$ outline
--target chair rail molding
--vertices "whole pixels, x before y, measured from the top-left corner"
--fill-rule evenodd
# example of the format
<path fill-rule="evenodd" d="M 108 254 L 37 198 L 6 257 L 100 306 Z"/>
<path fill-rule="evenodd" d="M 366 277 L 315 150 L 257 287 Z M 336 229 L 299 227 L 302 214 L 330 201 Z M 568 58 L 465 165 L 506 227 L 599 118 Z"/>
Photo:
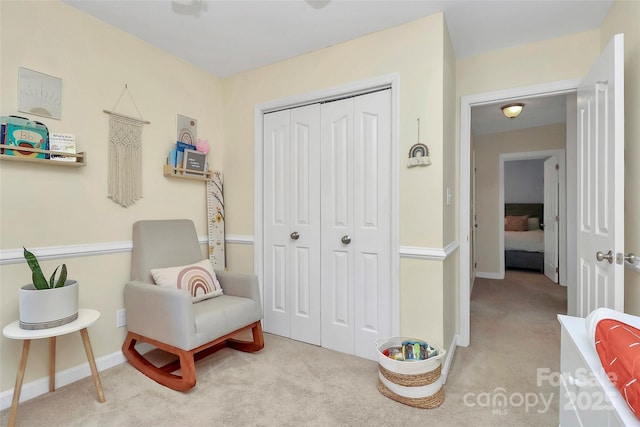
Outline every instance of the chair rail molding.
<path fill-rule="evenodd" d="M 91 256 L 98 256 L 132 251 L 132 241 L 119 242 L 95 243 L 88 244 L 53 246 L 29 248 L 40 260 L 50 260 Z M 16 249 L 6 249 L 0 251 L 0 265 L 14 264 L 26 262 L 23 255 L 23 248 Z M 255 238 L 251 235 L 225 235 L 225 243 L 253 245 Z M 199 244 L 208 244 L 208 236 L 198 236 Z"/>
<path fill-rule="evenodd" d="M 444 261 L 449 255 L 459 247 L 459 243 L 457 241 L 453 241 L 443 248 L 422 247 L 410 246 L 400 246 L 399 251 L 400 258 L 406 258 L 430 260 Z"/>
<path fill-rule="evenodd" d="M 132 241 L 115 242 L 75 245 L 53 246 L 29 248 L 40 260 L 49 260 L 89 256 L 97 256 L 132 251 Z M 407 246 L 400 246 L 398 254 L 402 258 L 407 258 L 443 261 L 460 246 L 456 240 L 442 248 Z M 8 249 L 0 251 L 0 265 L 14 264 L 25 262 L 22 248 L 18 249 Z M 255 240 L 253 235 L 241 235 L 229 234 L 225 236 L 225 243 L 247 245 L 253 245 Z M 199 244 L 208 244 L 208 236 L 199 236 Z M 627 267 L 640 271 L 640 266 L 627 263 Z"/>
<path fill-rule="evenodd" d="M 30 248 L 29 250 L 35 254 L 40 260 L 48 260 L 89 256 L 94 256 L 125 252 L 130 252 L 132 248 L 132 241 L 122 242 L 101 243 L 77 245 L 52 246 L 44 247 Z M 0 265 L 12 264 L 26 262 L 23 255 L 23 248 L 18 249 L 9 249 L 0 251 Z"/>

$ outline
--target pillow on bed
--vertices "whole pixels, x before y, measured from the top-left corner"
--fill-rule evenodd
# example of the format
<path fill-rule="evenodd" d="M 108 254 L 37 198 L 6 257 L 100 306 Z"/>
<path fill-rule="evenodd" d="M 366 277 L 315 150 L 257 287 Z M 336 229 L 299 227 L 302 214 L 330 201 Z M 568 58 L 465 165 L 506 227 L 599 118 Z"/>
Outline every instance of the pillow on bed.
<path fill-rule="evenodd" d="M 536 230 L 540 229 L 540 219 L 536 217 L 532 218 L 528 218 L 528 229 L 529 231 Z"/>
<path fill-rule="evenodd" d="M 529 227 L 528 221 L 529 215 L 525 215 L 523 216 L 505 216 L 505 231 L 528 231 Z"/>

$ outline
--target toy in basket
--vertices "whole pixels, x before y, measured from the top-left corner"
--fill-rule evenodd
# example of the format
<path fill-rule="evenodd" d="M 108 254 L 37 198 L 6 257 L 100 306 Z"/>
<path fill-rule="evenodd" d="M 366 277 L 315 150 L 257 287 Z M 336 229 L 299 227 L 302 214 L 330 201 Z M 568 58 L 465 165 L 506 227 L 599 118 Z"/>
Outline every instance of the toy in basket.
<path fill-rule="evenodd" d="M 378 355 L 379 369 L 378 390 L 387 397 L 404 404 L 420 408 L 434 408 L 440 405 L 444 400 L 444 391 L 442 387 L 441 370 L 442 361 L 446 353 L 444 349 L 433 343 L 409 337 L 395 337 L 376 340 Z"/>

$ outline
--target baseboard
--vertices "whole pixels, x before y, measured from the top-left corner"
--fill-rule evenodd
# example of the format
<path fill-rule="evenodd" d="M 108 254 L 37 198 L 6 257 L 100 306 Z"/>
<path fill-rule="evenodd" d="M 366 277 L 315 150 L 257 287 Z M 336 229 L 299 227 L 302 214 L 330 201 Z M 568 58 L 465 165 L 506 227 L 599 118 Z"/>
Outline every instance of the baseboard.
<path fill-rule="evenodd" d="M 447 377 L 451 366 L 457 345 L 458 334 L 453 336 L 444 364 L 442 368 L 441 375 L 444 384 L 446 384 Z"/>
<path fill-rule="evenodd" d="M 57 388 L 67 385 L 84 378 L 91 376 L 91 371 L 88 362 L 60 372 L 55 374 L 55 384 Z M 49 392 L 49 377 L 47 376 L 27 383 L 23 383 L 20 395 L 20 402 L 24 402 Z M 96 360 L 96 366 L 99 372 L 103 371 L 120 364 L 126 361 L 126 359 L 121 351 L 116 352 L 102 357 Z M 10 389 L 0 393 L 0 411 L 10 407 L 12 402 L 14 389 Z"/>
<path fill-rule="evenodd" d="M 476 278 L 482 278 L 500 280 L 504 279 L 504 274 L 497 273 L 481 272 L 476 272 Z"/>

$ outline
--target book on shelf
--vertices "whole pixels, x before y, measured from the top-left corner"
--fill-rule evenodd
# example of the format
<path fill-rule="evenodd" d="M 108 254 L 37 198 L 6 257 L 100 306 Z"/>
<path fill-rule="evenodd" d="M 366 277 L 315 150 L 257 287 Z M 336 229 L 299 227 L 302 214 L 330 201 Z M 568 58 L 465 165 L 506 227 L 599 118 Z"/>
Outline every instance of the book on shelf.
<path fill-rule="evenodd" d="M 75 135 L 71 134 L 59 133 L 51 133 L 49 136 L 49 150 L 52 151 L 67 153 L 76 154 L 76 146 Z M 77 161 L 75 156 L 67 156 L 55 154 L 50 155 L 51 160 L 73 162 Z"/>
<path fill-rule="evenodd" d="M 4 145 L 5 143 L 6 127 L 6 123 L 0 123 L 0 145 Z M 0 150 L 0 154 L 4 154 L 4 148 L 1 148 Z"/>
<path fill-rule="evenodd" d="M 3 128 L 1 141 L 3 145 L 29 148 L 33 149 L 48 150 L 48 131 L 45 125 L 38 122 L 31 121 L 25 118 L 14 116 L 8 116 L 0 119 Z M 2 154 L 9 156 L 40 158 L 49 158 L 48 153 L 41 153 L 30 151 L 23 151 L 7 147 L 3 149 Z"/>
<path fill-rule="evenodd" d="M 189 144 L 181 141 L 177 141 L 175 147 L 171 150 L 170 155 L 170 164 L 174 167 L 179 167 L 183 165 L 184 153 L 185 149 L 192 150 L 196 150 L 195 145 Z"/>

